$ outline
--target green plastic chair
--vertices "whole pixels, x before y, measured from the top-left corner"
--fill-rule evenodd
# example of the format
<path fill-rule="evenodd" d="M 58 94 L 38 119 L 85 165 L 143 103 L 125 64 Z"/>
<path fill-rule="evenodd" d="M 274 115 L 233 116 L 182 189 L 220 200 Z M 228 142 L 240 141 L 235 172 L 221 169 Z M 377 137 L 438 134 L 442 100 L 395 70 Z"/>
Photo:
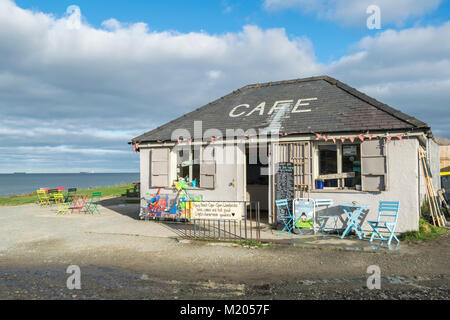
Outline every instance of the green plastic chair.
<path fill-rule="evenodd" d="M 92 193 L 91 200 L 86 203 L 86 207 L 89 213 L 93 214 L 96 213 L 100 214 L 98 207 L 97 207 L 101 199 L 101 192 L 95 192 L 97 193 Z"/>

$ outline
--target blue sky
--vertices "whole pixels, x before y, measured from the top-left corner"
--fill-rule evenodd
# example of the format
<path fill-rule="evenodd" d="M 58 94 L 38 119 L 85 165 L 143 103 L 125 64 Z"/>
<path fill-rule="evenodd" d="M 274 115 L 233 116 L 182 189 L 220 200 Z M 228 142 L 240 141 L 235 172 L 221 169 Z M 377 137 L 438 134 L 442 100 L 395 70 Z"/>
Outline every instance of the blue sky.
<path fill-rule="evenodd" d="M 113 1 L 99 0 L 59 1 L 0 0 L 0 164 L 0 172 L 70 172 L 87 171 L 106 172 L 139 171 L 139 159 L 127 143 L 134 137 L 249 83 L 275 81 L 327 74 L 340 80 L 387 104 L 430 124 L 435 135 L 449 138 L 450 64 L 450 20 L 450 0 L 345 0 L 177 1 Z M 379 5 L 381 12 L 381 29 L 368 30 L 366 8 L 372 4 Z M 78 6 L 76 11 L 66 12 L 70 5 Z"/>

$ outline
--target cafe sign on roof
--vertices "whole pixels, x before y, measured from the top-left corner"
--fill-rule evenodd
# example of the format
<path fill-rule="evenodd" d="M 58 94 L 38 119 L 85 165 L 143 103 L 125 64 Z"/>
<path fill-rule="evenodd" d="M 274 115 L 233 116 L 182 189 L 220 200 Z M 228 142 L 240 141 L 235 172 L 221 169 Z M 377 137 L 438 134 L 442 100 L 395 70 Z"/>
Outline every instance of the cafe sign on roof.
<path fill-rule="evenodd" d="M 271 106 L 266 108 L 266 102 L 264 101 L 252 108 L 249 104 L 241 104 L 236 106 L 230 111 L 229 116 L 232 117 L 250 116 L 253 114 L 263 116 L 267 110 L 267 115 L 271 115 L 277 110 L 281 110 L 287 108 L 292 108 L 290 113 L 296 113 L 311 112 L 310 104 L 314 101 L 318 101 L 318 97 L 312 97 L 310 98 L 303 98 L 296 100 L 291 99 L 289 100 L 281 100 L 277 101 Z"/>

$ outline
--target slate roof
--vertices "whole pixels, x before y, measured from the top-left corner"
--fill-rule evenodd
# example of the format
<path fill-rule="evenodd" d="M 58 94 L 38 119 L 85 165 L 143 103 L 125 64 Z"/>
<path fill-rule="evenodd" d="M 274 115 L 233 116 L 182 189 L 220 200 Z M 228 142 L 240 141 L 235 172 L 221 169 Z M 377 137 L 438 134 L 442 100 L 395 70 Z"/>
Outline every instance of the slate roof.
<path fill-rule="evenodd" d="M 359 132 L 389 130 L 429 130 L 429 126 L 425 123 L 416 119 L 380 102 L 333 78 L 326 76 L 321 76 L 294 80 L 248 85 L 210 103 L 133 139 L 131 142 L 170 141 L 172 133 L 175 129 L 183 128 L 189 130 L 193 136 L 194 121 L 202 121 L 203 132 L 211 128 L 219 129 L 225 137 L 226 129 L 241 129 L 245 131 L 251 128 L 258 129 L 278 126 L 281 134 L 304 134 L 313 132 L 326 133 Z M 249 108 L 241 107 L 236 113 L 246 112 L 247 114 L 265 100 L 266 103 L 263 116 L 256 112 L 249 116 L 229 117 L 230 111 L 235 107 L 242 104 L 249 104 Z M 292 108 L 298 99 L 317 97 L 316 101 L 309 101 L 311 112 L 291 113 Z M 282 100 L 294 100 L 293 104 L 285 110 L 275 110 L 272 115 L 268 114 L 274 103 Z"/>

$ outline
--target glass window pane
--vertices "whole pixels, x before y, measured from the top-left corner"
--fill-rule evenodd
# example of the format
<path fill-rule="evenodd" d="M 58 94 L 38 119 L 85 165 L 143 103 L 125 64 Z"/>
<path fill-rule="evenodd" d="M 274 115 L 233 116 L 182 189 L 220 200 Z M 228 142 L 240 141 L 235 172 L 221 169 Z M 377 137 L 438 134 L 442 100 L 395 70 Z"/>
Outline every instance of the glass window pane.
<path fill-rule="evenodd" d="M 342 145 L 342 172 L 355 172 L 355 178 L 349 178 L 345 179 L 345 187 L 352 188 L 356 185 L 361 185 L 361 163 L 360 144 L 354 144 L 352 145 Z"/>
<path fill-rule="evenodd" d="M 337 162 L 337 145 L 320 145 L 319 148 L 319 175 L 334 174 L 338 173 Z M 335 178 L 331 180 L 324 180 L 324 186 L 330 188 L 334 188 L 338 187 L 338 182 Z"/>
<path fill-rule="evenodd" d="M 337 172 L 337 149 L 336 145 L 322 145 L 320 146 L 319 147 L 319 174 L 321 175 L 332 174 L 336 174 Z"/>
<path fill-rule="evenodd" d="M 199 187 L 200 183 L 200 164 L 194 164 L 193 167 L 192 179 L 191 184 L 192 186 Z"/>

